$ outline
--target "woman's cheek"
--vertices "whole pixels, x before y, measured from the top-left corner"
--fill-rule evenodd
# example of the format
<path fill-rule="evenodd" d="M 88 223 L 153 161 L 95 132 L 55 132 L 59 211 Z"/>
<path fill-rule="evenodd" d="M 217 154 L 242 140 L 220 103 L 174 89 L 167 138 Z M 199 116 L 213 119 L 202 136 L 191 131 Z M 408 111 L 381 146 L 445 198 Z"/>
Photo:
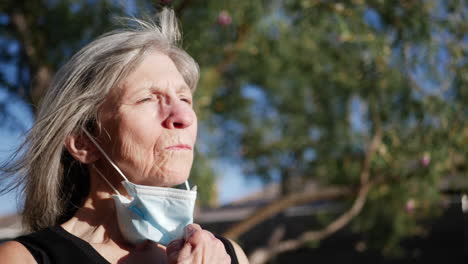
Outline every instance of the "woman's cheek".
<path fill-rule="evenodd" d="M 146 171 L 150 168 L 154 160 L 151 154 L 151 150 L 134 142 L 122 142 L 120 150 L 120 154 L 116 154 L 121 157 L 123 163 L 128 164 L 129 169 L 131 169 L 130 174 L 138 173 L 139 175 L 133 175 L 137 177 Z"/>

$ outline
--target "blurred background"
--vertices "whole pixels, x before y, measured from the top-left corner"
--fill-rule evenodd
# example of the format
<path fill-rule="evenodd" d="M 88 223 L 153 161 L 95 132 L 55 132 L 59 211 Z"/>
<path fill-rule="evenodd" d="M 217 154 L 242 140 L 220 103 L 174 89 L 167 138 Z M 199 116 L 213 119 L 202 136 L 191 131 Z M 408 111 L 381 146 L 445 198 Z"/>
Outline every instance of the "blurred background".
<path fill-rule="evenodd" d="M 468 3 L 463 0 L 357 0 L 339 1 L 317 0 L 146 0 L 2 0 L 0 7 L 0 161 L 6 162 L 34 121 L 36 108 L 55 71 L 80 48 L 97 36 L 116 27 L 116 18 L 124 16 L 151 17 L 165 5 L 174 9 L 180 20 L 183 32 L 183 46 L 201 66 L 201 79 L 195 94 L 195 106 L 199 119 L 199 138 L 191 181 L 199 187 L 199 201 L 196 219 L 203 227 L 236 240 L 244 248 L 253 264 L 272 263 L 465 263 L 468 250 L 467 216 L 462 209 L 462 196 L 468 189 L 467 165 L 468 123 Z M 0 239 L 7 239 L 20 234 L 21 190 L 3 193 L 0 199 Z M 8 182 L 2 181 L 2 188 L 8 188 Z"/>

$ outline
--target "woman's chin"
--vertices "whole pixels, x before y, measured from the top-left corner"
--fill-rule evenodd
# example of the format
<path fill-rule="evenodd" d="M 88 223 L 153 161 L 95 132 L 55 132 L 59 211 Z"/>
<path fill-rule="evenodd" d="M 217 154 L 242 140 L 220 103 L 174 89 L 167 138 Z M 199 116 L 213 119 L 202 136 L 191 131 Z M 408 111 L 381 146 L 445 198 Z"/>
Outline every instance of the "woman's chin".
<path fill-rule="evenodd" d="M 188 180 L 188 173 L 186 177 L 181 176 L 181 174 L 175 174 L 174 176 L 167 180 L 169 181 L 165 182 L 163 187 L 172 187 L 183 184 L 184 183 Z"/>
<path fill-rule="evenodd" d="M 151 186 L 166 187 L 171 187 L 176 186 L 182 184 L 186 181 L 187 181 L 189 177 L 189 173 L 181 171 L 169 171 L 171 172 L 167 172 L 162 175 L 157 175 L 138 181 L 134 181 L 134 183 L 138 184 Z"/>

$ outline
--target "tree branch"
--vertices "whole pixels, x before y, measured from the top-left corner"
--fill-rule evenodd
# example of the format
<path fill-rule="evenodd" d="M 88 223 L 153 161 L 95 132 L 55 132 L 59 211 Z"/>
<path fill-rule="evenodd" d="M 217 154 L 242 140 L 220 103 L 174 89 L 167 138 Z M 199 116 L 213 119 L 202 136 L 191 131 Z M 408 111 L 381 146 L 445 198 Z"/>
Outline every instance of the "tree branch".
<path fill-rule="evenodd" d="M 371 162 L 374 155 L 381 143 L 382 136 L 382 132 L 380 127 L 379 120 L 376 116 L 374 120 L 376 131 L 373 136 L 369 146 L 367 150 L 366 151 L 360 175 L 360 179 L 361 185 L 362 185 L 366 184 L 369 180 L 370 174 Z"/>
<path fill-rule="evenodd" d="M 381 143 L 382 133 L 380 126 L 376 126 L 376 131 L 366 151 L 360 175 L 360 187 L 356 198 L 351 208 L 323 229 L 318 231 L 309 231 L 302 234 L 299 238 L 276 243 L 265 248 L 260 248 L 254 251 L 249 258 L 252 264 L 257 264 L 264 263 L 269 259 L 278 254 L 287 251 L 296 249 L 300 247 L 305 243 L 309 241 L 320 240 L 336 232 L 348 224 L 354 217 L 360 213 L 366 201 L 368 192 L 373 185 L 382 181 L 385 178 L 377 178 L 373 180 L 369 180 L 370 176 L 371 162 L 378 148 Z M 351 188 L 339 187 L 331 187 L 316 193 L 309 193 L 291 194 L 276 200 L 252 215 L 245 220 L 235 225 L 225 232 L 224 236 L 235 239 L 259 223 L 283 210 L 292 206 L 311 202 L 319 200 L 331 199 L 335 199 L 353 194 L 354 192 Z"/>
<path fill-rule="evenodd" d="M 227 231 L 222 235 L 231 239 L 237 239 L 241 235 L 252 228 L 256 225 L 289 207 L 320 200 L 331 200 L 350 195 L 353 193 L 352 188 L 340 187 L 331 187 L 315 193 L 305 192 L 297 194 L 291 194 L 277 199 L 261 209 L 257 211 L 246 219 L 227 230 Z"/>
<path fill-rule="evenodd" d="M 22 43 L 26 54 L 31 64 L 35 66 L 38 64 L 38 60 L 37 51 L 35 47 L 34 42 L 32 38 L 33 35 L 29 28 L 28 24 L 25 17 L 24 13 L 18 10 L 14 10 L 10 15 L 12 24 L 17 32 Z"/>
<path fill-rule="evenodd" d="M 37 48 L 37 44 L 33 37 L 33 32 L 31 31 L 26 18 L 23 12 L 15 8 L 10 15 L 12 23 L 18 35 L 21 42 L 27 58 L 32 70 L 31 75 L 33 77 L 33 81 L 34 85 L 30 94 L 30 100 L 32 104 L 37 106 L 45 91 L 50 84 L 52 78 L 53 72 L 51 68 L 47 65 L 41 62 L 39 53 Z"/>
<path fill-rule="evenodd" d="M 236 224 L 226 231 L 223 235 L 232 239 L 236 239 L 241 235 L 246 232 L 259 223 L 292 206 L 308 203 L 320 200 L 331 200 L 351 195 L 356 192 L 352 188 L 340 187 L 331 187 L 315 193 L 306 192 L 300 193 L 292 193 L 286 196 L 281 197 L 273 201 L 263 208 L 253 214 L 246 219 Z M 370 167 L 372 158 L 377 149 L 380 144 L 382 135 L 380 129 L 377 129 L 366 152 L 360 176 L 361 182 L 361 186 L 364 186 L 368 183 Z"/>
<path fill-rule="evenodd" d="M 369 179 L 371 164 L 372 159 L 381 142 L 382 133 L 378 125 L 376 131 L 366 152 L 360 176 L 361 186 L 357 196 L 351 208 L 324 228 L 318 231 L 309 231 L 304 233 L 296 239 L 292 239 L 277 243 L 275 245 L 268 247 L 260 248 L 254 251 L 249 257 L 251 264 L 263 264 L 273 257 L 283 252 L 298 249 L 306 242 L 320 240 L 325 238 L 336 232 L 345 226 L 356 216 L 361 212 L 366 201 L 369 190 L 373 185 L 382 180 L 378 178 L 370 182 Z"/>
<path fill-rule="evenodd" d="M 325 238 L 339 230 L 348 224 L 354 217 L 360 213 L 365 203 L 368 192 L 373 183 L 368 183 L 361 188 L 357 197 L 352 207 L 339 217 L 324 228 L 318 231 L 309 231 L 304 233 L 296 239 L 292 239 L 280 242 L 272 247 L 266 247 L 255 250 L 249 257 L 250 263 L 253 264 L 263 264 L 273 257 L 283 252 L 294 250 L 300 248 L 305 243 L 311 241 L 320 240 Z"/>

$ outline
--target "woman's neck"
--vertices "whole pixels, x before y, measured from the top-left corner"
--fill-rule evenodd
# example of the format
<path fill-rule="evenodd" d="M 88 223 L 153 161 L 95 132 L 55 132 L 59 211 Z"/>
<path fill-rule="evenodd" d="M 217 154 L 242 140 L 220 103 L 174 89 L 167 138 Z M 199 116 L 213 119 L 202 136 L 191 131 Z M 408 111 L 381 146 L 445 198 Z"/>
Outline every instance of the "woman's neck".
<path fill-rule="evenodd" d="M 61 225 L 62 227 L 69 232 L 92 244 L 95 243 L 101 244 L 113 241 L 117 243 L 124 241 L 122 237 L 118 226 L 114 203 L 111 192 L 109 192 L 105 186 L 96 186 L 96 184 L 91 184 L 91 190 L 83 205 L 70 220 Z"/>
<path fill-rule="evenodd" d="M 167 263 L 167 260 L 164 247 L 153 242 L 148 241 L 137 245 L 133 245 L 125 241 L 119 229 L 115 208 L 112 189 L 102 180 L 91 176 L 91 190 L 83 205 L 71 219 L 61 225 L 65 230 L 74 235 L 89 243 L 94 249 L 111 263 L 117 263 L 121 260 L 125 259 L 129 263 Z"/>

